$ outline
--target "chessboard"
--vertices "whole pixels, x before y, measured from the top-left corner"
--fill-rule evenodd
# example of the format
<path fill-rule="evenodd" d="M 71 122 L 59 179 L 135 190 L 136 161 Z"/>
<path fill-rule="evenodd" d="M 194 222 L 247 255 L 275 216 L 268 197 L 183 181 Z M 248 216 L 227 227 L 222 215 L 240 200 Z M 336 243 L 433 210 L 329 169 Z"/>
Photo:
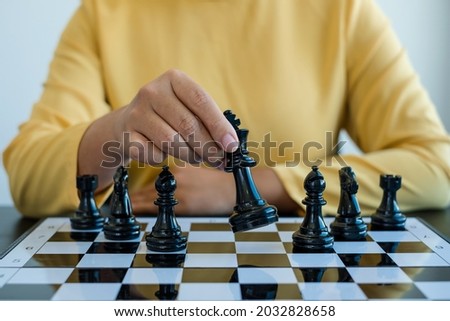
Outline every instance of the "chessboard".
<path fill-rule="evenodd" d="M 77 230 L 72 228 L 68 217 L 44 218 L 0 259 L 0 300 L 7 300 L 193 300 L 426 300 L 450 300 L 450 244 L 418 218 L 408 217 L 405 230 L 391 231 L 371 231 L 369 220 L 364 218 L 369 227 L 365 241 L 335 241 L 332 251 L 324 253 L 296 253 L 293 249 L 292 235 L 299 227 L 302 221 L 301 217 L 290 218 L 282 217 L 276 223 L 248 231 L 233 233 L 227 218 L 177 218 L 183 234 L 187 239 L 187 247 L 181 251 L 163 253 L 150 251 L 146 245 L 145 236 L 154 226 L 156 218 L 144 217 L 137 218 L 141 228 L 139 238 L 130 240 L 111 240 L 105 237 L 103 229 Z M 325 217 L 326 225 L 330 225 L 332 218 Z"/>

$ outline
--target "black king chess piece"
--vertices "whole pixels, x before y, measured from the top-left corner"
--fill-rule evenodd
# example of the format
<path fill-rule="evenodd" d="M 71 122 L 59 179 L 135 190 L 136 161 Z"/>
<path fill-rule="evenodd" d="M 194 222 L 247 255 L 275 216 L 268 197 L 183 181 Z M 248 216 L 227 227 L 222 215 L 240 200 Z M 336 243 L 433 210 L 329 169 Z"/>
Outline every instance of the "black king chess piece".
<path fill-rule="evenodd" d="M 330 231 L 336 240 L 349 241 L 365 240 L 367 233 L 367 224 L 362 220 L 360 207 L 356 195 L 359 187 L 356 178 L 356 176 L 351 167 L 343 167 L 339 172 L 341 191 L 339 204 L 337 212 L 338 214 L 330 226 Z"/>
<path fill-rule="evenodd" d="M 107 239 L 116 240 L 127 240 L 139 237 L 140 233 L 140 225 L 133 214 L 131 203 L 128 191 L 128 170 L 122 166 L 119 167 L 114 176 L 114 189 L 110 203 L 110 212 L 106 218 L 104 225 L 104 234 Z"/>
<path fill-rule="evenodd" d="M 155 224 L 152 229 L 152 230 L 146 237 L 146 245 L 149 250 L 160 252 L 167 252 L 184 250 L 186 248 L 187 240 L 186 236 L 183 236 L 181 229 L 176 219 L 174 211 L 174 206 L 179 202 L 174 198 L 174 194 L 176 187 L 176 180 L 170 171 L 168 166 L 164 166 L 162 171 L 156 181 L 155 186 L 159 197 L 157 199 L 154 203 L 159 207 L 159 210 Z"/>
<path fill-rule="evenodd" d="M 396 193 L 401 187 L 401 176 L 395 175 L 380 175 L 380 186 L 383 190 L 383 196 L 380 204 L 376 211 L 371 217 L 371 230 L 404 230 L 406 219 L 405 215 L 401 213 L 397 202 Z"/>
<path fill-rule="evenodd" d="M 79 193 L 80 202 L 78 208 L 74 214 L 70 219 L 71 223 L 71 227 L 74 229 L 83 230 L 98 229 L 103 227 L 104 221 L 104 217 L 102 216 L 94 198 L 94 192 L 98 185 L 98 179 L 97 175 L 83 175 L 77 177 L 76 181 L 76 185 Z"/>
<path fill-rule="evenodd" d="M 225 172 L 233 172 L 236 189 L 236 204 L 229 220 L 233 232 L 238 232 L 250 230 L 270 224 L 278 221 L 278 216 L 276 207 L 268 204 L 260 195 L 253 180 L 250 168 L 256 166 L 256 161 L 248 155 L 247 144 L 248 130 L 239 128 L 240 121 L 229 109 L 223 113 L 236 131 L 239 141 L 239 145 L 236 151 L 232 153 L 227 153 L 226 157 Z"/>
<path fill-rule="evenodd" d="M 322 208 L 326 203 L 323 197 L 323 193 L 326 187 L 326 183 L 323 176 L 317 166 L 313 166 L 311 171 L 306 177 L 304 181 L 304 187 L 306 191 L 306 198 L 301 202 L 306 205 L 306 213 L 300 228 L 292 234 L 293 242 L 293 251 L 298 253 L 305 252 L 326 252 L 331 251 L 334 243 L 334 238 L 329 232 L 322 215 Z"/>

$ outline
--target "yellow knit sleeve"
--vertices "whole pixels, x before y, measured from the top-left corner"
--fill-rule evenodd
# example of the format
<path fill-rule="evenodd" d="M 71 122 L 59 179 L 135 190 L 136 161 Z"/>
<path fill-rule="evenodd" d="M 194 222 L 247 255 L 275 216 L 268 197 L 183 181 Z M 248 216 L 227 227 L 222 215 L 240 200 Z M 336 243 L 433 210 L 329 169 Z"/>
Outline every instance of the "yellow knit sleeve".
<path fill-rule="evenodd" d="M 28 121 L 20 126 L 18 134 L 3 153 L 3 161 L 9 177 L 11 193 L 16 207 L 26 216 L 35 217 L 55 215 L 74 210 L 78 204 L 78 197 L 76 187 L 77 160 L 78 146 L 86 129 L 93 120 L 110 111 L 109 107 L 105 102 L 100 63 L 98 56 L 94 27 L 90 20 L 92 9 L 83 4 L 76 12 L 63 33 L 54 55 L 42 95 L 33 107 L 32 113 Z M 107 196 L 105 191 L 98 199 L 99 203 L 103 202 Z"/>
<path fill-rule="evenodd" d="M 450 201 L 450 140 L 437 114 L 434 106 L 427 94 L 411 64 L 405 51 L 400 44 L 387 19 L 373 1 L 346 1 L 345 16 L 345 30 L 342 40 L 345 44 L 347 79 L 346 109 L 343 115 L 343 126 L 362 151 L 362 155 L 340 155 L 340 159 L 331 156 L 324 160 L 320 168 L 327 182 L 325 197 L 327 201 L 326 211 L 330 214 L 335 214 L 338 206 L 340 190 L 338 172 L 343 162 L 354 169 L 360 186 L 358 196 L 363 214 L 369 214 L 380 204 L 382 191 L 379 187 L 379 176 L 384 173 L 402 175 L 402 187 L 397 194 L 400 207 L 405 211 L 447 207 Z M 300 203 L 304 194 L 302 181 L 310 169 L 302 164 L 295 168 L 277 167 L 276 171 L 292 198 Z"/>

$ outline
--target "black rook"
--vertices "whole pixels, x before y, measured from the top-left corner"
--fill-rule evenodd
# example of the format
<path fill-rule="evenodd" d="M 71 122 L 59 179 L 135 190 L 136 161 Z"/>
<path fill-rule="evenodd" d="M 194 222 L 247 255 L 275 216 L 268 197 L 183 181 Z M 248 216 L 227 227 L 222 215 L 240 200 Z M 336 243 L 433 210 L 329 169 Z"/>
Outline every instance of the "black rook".
<path fill-rule="evenodd" d="M 380 175 L 380 186 L 383 190 L 383 196 L 380 204 L 376 211 L 371 217 L 371 230 L 404 230 L 405 228 L 406 216 L 401 213 L 397 202 L 396 193 L 401 187 L 401 176 L 395 175 Z"/>
<path fill-rule="evenodd" d="M 98 185 L 98 179 L 97 175 L 83 175 L 77 177 L 76 181 L 76 185 L 79 192 L 79 196 L 80 200 L 79 206 L 74 215 L 70 219 L 72 228 L 75 229 L 82 230 L 97 229 L 102 227 L 104 222 L 104 218 L 101 214 L 98 208 L 94 198 L 94 192 Z"/>

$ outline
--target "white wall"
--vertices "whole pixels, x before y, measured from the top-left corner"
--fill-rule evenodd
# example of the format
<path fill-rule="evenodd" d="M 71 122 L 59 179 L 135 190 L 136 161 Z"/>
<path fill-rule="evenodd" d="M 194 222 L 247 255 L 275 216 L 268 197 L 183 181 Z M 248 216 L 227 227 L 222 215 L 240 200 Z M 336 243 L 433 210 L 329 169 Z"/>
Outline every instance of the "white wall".
<path fill-rule="evenodd" d="M 18 125 L 28 118 L 32 105 L 39 96 L 56 43 L 63 28 L 79 2 L 78 0 L 16 0 L 12 1 L 0 0 L 0 41 L 2 45 L 0 51 L 0 108 L 2 116 L 0 118 L 0 151 L 4 150 L 10 140 L 16 135 Z M 447 126 L 450 131 L 450 0 L 377 0 L 390 18 L 402 41 L 405 45 L 415 66 Z M 0 175 L 0 205 L 12 205 L 5 170 L 1 162 Z"/>
<path fill-rule="evenodd" d="M 427 90 L 439 113 L 447 130 L 450 131 L 450 0 L 375 0 L 380 6 L 389 18 L 400 40 L 406 49 L 412 63 L 419 75 L 423 84 Z M 341 153 L 359 153 L 359 150 L 345 132 L 342 132 L 339 139 L 347 142 L 342 149 Z"/>
<path fill-rule="evenodd" d="M 52 57 L 58 39 L 62 30 L 78 4 L 79 0 L 16 0 L 12 1 L 0 0 L 0 108 L 1 112 L 0 123 L 0 151 L 3 152 L 10 140 L 16 135 L 18 125 L 27 119 L 30 113 L 32 105 L 38 98 L 47 74 L 48 65 Z M 12 201 L 10 196 L 7 177 L 1 159 L 0 178 L 0 205 L 12 205 Z"/>
<path fill-rule="evenodd" d="M 427 89 L 441 116 L 448 131 L 450 131 L 450 1 L 446 0 L 376 0 L 391 20 L 392 24 L 398 35 L 401 41 L 406 48 L 413 64 L 418 73 L 421 78 L 422 82 Z"/>

